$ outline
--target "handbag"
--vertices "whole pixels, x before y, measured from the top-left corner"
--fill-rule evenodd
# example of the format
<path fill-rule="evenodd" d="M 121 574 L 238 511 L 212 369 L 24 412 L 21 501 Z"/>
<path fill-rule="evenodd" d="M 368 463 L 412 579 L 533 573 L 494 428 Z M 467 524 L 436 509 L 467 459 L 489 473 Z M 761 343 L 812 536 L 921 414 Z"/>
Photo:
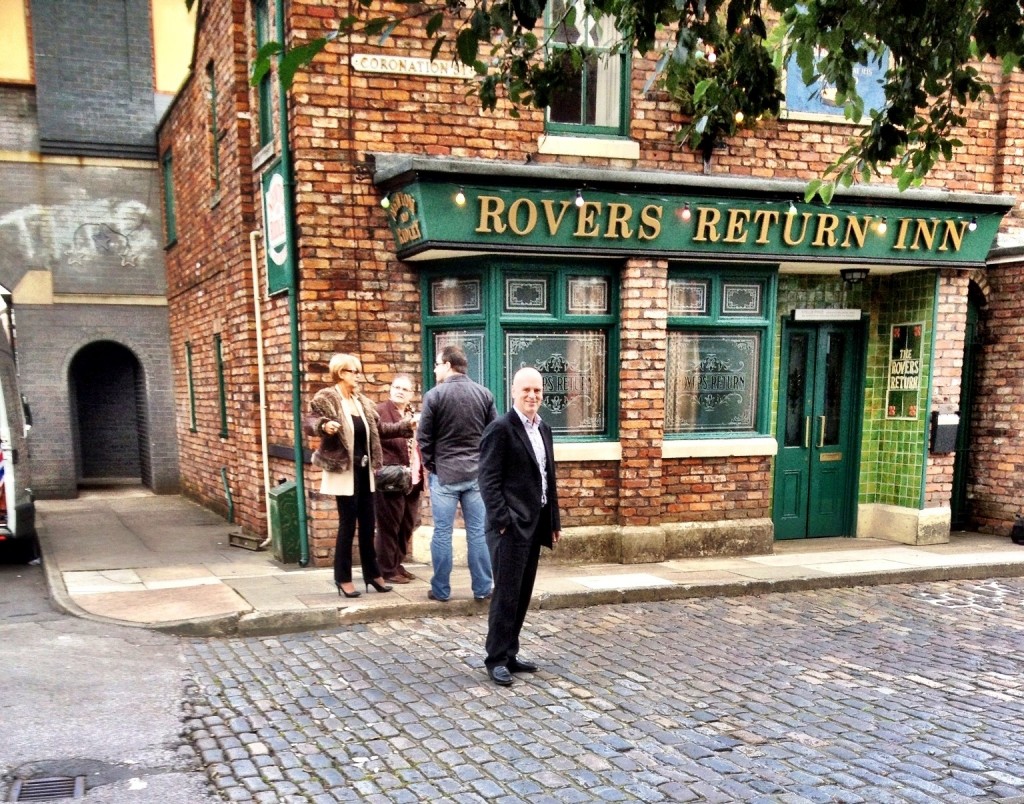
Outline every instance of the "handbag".
<path fill-rule="evenodd" d="M 385 465 L 375 471 L 375 481 L 376 491 L 395 494 L 407 494 L 412 488 L 411 476 L 411 470 L 408 466 L 396 465 Z"/>

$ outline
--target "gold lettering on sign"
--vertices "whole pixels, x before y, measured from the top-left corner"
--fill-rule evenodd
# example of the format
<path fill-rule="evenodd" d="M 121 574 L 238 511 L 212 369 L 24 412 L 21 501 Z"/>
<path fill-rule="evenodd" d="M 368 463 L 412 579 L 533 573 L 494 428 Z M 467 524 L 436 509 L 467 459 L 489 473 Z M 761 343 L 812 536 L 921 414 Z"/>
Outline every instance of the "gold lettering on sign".
<path fill-rule="evenodd" d="M 756 245 L 764 245 L 770 242 L 769 236 L 772 227 L 778 224 L 780 217 L 780 213 L 776 210 L 757 210 L 754 215 L 754 221 L 758 228 L 758 235 L 755 241 Z"/>
<path fill-rule="evenodd" d="M 513 202 L 509 209 L 508 220 L 509 228 L 516 234 L 522 236 L 528 235 L 535 229 L 537 222 L 537 208 L 529 199 L 521 198 Z M 526 212 L 526 218 L 525 225 L 520 225 L 520 210 L 525 208 Z"/>
<path fill-rule="evenodd" d="M 794 238 L 792 232 L 793 221 L 797 217 L 796 213 L 787 213 L 783 233 L 783 242 L 789 246 L 796 246 L 801 244 L 806 236 L 808 221 L 812 217 L 812 213 L 802 213 L 802 226 L 799 236 Z"/>
<path fill-rule="evenodd" d="M 641 226 L 638 233 L 638 240 L 654 240 L 661 234 L 661 220 L 663 212 L 663 208 L 655 205 L 646 205 L 641 211 Z"/>
<path fill-rule="evenodd" d="M 475 231 L 482 234 L 491 233 L 503 234 L 506 228 L 501 218 L 505 205 L 503 200 L 496 196 L 479 196 L 478 199 L 480 211 L 479 222 Z"/>
<path fill-rule="evenodd" d="M 815 235 L 811 245 L 818 247 L 834 247 L 838 241 L 835 233 L 839 226 L 840 222 L 838 216 L 831 214 L 819 214 L 818 217 Z"/>
<path fill-rule="evenodd" d="M 628 225 L 633 211 L 630 205 L 622 203 L 610 203 L 608 206 L 608 223 L 604 237 L 610 239 L 628 239 L 632 237 L 632 231 Z"/>
<path fill-rule="evenodd" d="M 721 214 L 717 209 L 701 207 L 698 210 L 698 216 L 695 235 L 692 239 L 696 242 L 717 242 L 719 238 L 717 227 L 721 219 Z"/>
<path fill-rule="evenodd" d="M 746 224 L 750 219 L 750 211 L 746 209 L 730 209 L 724 242 L 729 243 L 744 243 L 747 238 Z"/>
<path fill-rule="evenodd" d="M 626 201 L 584 201 L 579 207 L 570 199 L 535 199 L 527 195 L 508 200 L 499 195 L 477 195 L 478 215 L 475 233 L 482 235 L 503 235 L 510 233 L 521 238 L 541 236 L 580 239 L 601 238 L 614 241 L 654 241 L 663 234 L 664 206 L 653 203 L 638 207 Z M 695 206 L 692 230 L 671 230 L 670 237 L 679 239 L 688 234 L 692 244 L 705 244 L 807 247 L 840 251 L 859 250 L 871 245 L 872 238 L 881 237 L 875 228 L 880 216 L 826 211 L 784 211 L 772 208 Z M 939 219 L 906 217 L 893 219 L 894 236 L 889 248 L 894 251 L 960 252 L 970 230 L 969 221 L 957 218 Z M 396 217 L 401 209 L 408 218 L 415 217 L 415 198 L 405 192 L 392 195 L 392 215 Z"/>
<path fill-rule="evenodd" d="M 596 237 L 600 234 L 596 224 L 596 217 L 601 212 L 601 202 L 585 202 L 579 209 L 577 224 L 575 235 L 578 237 Z"/>

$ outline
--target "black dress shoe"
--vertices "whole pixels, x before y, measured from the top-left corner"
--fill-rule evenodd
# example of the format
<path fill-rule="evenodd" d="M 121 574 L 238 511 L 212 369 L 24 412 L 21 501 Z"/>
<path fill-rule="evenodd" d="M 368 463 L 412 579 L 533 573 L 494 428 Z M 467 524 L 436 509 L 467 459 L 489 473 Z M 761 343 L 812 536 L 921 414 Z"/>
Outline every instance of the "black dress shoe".
<path fill-rule="evenodd" d="M 538 671 L 538 666 L 534 663 L 516 658 L 517 659 L 509 660 L 507 668 L 510 673 L 534 673 Z"/>
<path fill-rule="evenodd" d="M 488 674 L 492 681 L 498 685 L 503 686 L 509 686 L 513 683 L 513 679 L 507 667 L 498 665 L 488 669 Z"/>

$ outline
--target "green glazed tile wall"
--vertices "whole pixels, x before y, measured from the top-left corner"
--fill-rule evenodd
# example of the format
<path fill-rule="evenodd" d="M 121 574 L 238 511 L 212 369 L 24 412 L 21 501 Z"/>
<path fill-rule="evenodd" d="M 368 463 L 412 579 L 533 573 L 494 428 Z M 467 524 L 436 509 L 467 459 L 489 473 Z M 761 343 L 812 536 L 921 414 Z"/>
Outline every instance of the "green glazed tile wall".
<path fill-rule="evenodd" d="M 865 407 L 863 424 L 860 487 L 861 502 L 871 502 L 920 509 L 925 446 L 927 434 L 927 405 L 930 382 L 935 296 L 935 275 L 932 271 L 893 275 L 882 282 L 884 292 L 878 294 L 877 309 L 872 312 L 872 330 L 869 338 L 865 384 Z M 921 380 L 918 418 L 914 420 L 885 419 L 885 408 L 890 330 L 894 324 L 919 323 L 923 325 Z"/>
<path fill-rule="evenodd" d="M 838 277 L 783 275 L 778 278 L 778 320 L 785 319 L 794 308 L 858 308 L 870 315 L 866 360 L 859 484 L 859 502 L 887 504 L 915 508 L 920 506 L 925 440 L 927 433 L 927 390 L 930 380 L 933 311 L 935 300 L 935 276 L 931 271 L 882 277 L 875 276 L 858 285 L 848 286 Z M 885 419 L 885 398 L 890 326 L 900 323 L 922 323 L 924 327 L 919 417 L 917 421 Z M 773 344 L 772 411 L 771 431 L 777 434 L 778 401 L 782 327 L 778 326 Z"/>

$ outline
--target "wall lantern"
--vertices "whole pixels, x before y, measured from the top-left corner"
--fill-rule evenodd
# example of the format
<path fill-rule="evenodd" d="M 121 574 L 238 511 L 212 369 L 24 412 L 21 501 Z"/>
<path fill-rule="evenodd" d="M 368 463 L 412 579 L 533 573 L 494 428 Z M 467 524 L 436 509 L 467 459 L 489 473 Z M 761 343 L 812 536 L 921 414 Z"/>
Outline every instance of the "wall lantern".
<path fill-rule="evenodd" d="M 840 270 L 840 276 L 845 283 L 851 285 L 860 283 L 866 280 L 869 273 L 868 268 L 845 268 Z"/>

